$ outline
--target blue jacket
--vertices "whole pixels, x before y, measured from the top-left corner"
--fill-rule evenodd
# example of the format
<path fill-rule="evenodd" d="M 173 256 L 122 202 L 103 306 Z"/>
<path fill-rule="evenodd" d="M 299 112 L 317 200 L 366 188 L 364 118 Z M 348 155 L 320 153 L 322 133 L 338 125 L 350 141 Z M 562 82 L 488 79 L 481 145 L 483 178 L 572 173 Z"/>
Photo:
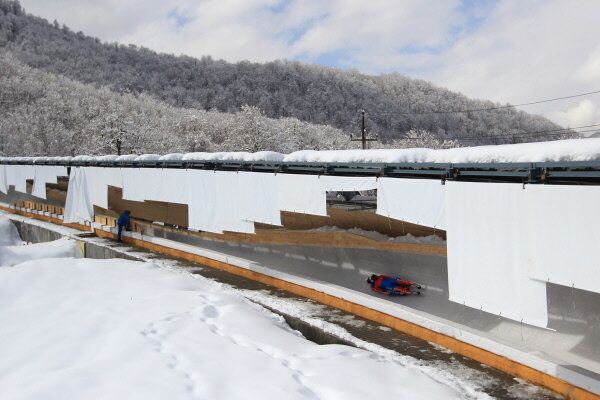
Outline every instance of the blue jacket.
<path fill-rule="evenodd" d="M 386 291 L 392 291 L 397 285 L 397 279 L 392 277 L 390 277 L 382 280 L 380 284 L 380 288 Z"/>
<path fill-rule="evenodd" d="M 120 226 L 129 226 L 130 222 L 130 215 L 131 214 L 123 212 L 119 217 L 117 221 L 117 224 Z"/>

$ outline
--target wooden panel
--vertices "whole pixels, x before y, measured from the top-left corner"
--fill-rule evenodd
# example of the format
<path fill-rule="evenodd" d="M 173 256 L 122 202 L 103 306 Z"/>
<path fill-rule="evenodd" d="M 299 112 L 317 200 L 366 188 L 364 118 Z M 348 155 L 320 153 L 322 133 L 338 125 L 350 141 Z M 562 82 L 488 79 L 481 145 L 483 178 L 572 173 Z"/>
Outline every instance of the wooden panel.
<path fill-rule="evenodd" d="M 64 180 L 60 179 L 59 183 L 55 184 L 47 183 L 46 186 L 46 195 L 47 199 L 51 201 L 55 204 L 64 207 L 66 203 L 67 190 L 68 184 L 68 180 Z"/>
<path fill-rule="evenodd" d="M 122 189 L 109 186 L 108 195 L 108 203 L 109 209 L 117 215 L 127 209 L 131 211 L 133 216 L 139 219 L 150 221 L 158 221 L 173 225 L 184 227 L 188 227 L 188 206 L 183 204 L 149 201 L 140 202 L 125 200 L 122 197 Z"/>
<path fill-rule="evenodd" d="M 393 219 L 376 214 L 374 211 L 350 211 L 338 208 L 327 207 L 328 217 L 319 216 L 286 212 L 281 213 L 282 222 L 283 226 L 289 229 L 313 229 L 325 226 L 332 226 L 346 229 L 359 228 L 365 230 L 378 232 L 393 237 L 402 236 L 409 233 L 415 236 L 425 236 L 436 234 L 445 239 L 445 231 L 431 228 Z"/>
<path fill-rule="evenodd" d="M 91 231 L 91 228 L 87 226 L 75 223 L 65 223 L 61 220 L 57 218 L 51 216 L 47 216 L 41 215 L 19 210 L 15 210 L 1 206 L 0 205 L 0 210 L 8 212 L 19 215 L 25 216 L 29 218 L 50 222 L 57 225 L 61 225 L 82 231 L 86 231 L 87 232 Z"/>
<path fill-rule="evenodd" d="M 221 234 L 206 232 L 196 232 L 178 229 L 164 226 L 163 229 L 195 237 L 219 241 L 259 244 L 292 245 L 346 248 L 360 248 L 437 255 L 446 256 L 446 244 L 433 244 L 390 242 L 379 241 L 363 236 L 341 231 L 330 232 L 290 230 L 284 228 L 274 229 L 257 229 L 255 234 L 228 232 Z M 146 222 L 133 219 L 140 228 L 135 230 L 142 233 L 151 225 Z"/>
<path fill-rule="evenodd" d="M 191 233 L 197 235 L 215 240 L 241 242 L 260 244 L 277 244 L 323 246 L 341 248 L 355 248 L 374 249 L 425 254 L 446 255 L 446 246 L 429 244 L 384 242 L 378 241 L 362 236 L 346 232 L 326 232 L 304 231 L 276 230 L 257 230 L 255 234 L 248 234 L 227 232 L 223 234 L 201 233 Z"/>

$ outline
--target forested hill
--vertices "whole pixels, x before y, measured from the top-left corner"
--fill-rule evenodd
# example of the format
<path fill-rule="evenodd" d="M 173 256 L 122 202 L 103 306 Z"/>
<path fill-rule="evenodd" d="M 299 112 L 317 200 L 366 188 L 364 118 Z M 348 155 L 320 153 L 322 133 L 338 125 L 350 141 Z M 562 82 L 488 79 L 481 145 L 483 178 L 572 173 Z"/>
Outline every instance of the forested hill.
<path fill-rule="evenodd" d="M 560 128 L 544 118 L 509 109 L 470 113 L 428 113 L 432 111 L 474 109 L 497 105 L 489 101 L 471 100 L 461 94 L 437 87 L 425 81 L 412 79 L 396 74 L 375 76 L 296 62 L 278 61 L 261 64 L 247 62 L 231 63 L 206 57 L 200 59 L 156 53 L 148 49 L 111 43 L 103 43 L 98 39 L 74 32 L 67 27 L 25 13 L 17 1 L 0 0 L 0 48 L 5 48 L 29 66 L 98 86 L 106 86 L 118 92 L 144 93 L 178 107 L 237 112 L 244 105 L 257 106 L 268 118 L 294 117 L 307 122 L 330 125 L 351 132 L 358 132 L 359 109 L 366 109 L 368 129 L 384 139 L 399 139 L 411 130 L 424 130 L 443 138 L 481 138 L 481 140 L 468 140 L 463 144 L 498 143 L 526 140 L 539 140 L 553 137 L 546 135 L 520 135 L 525 132 L 550 130 Z"/>

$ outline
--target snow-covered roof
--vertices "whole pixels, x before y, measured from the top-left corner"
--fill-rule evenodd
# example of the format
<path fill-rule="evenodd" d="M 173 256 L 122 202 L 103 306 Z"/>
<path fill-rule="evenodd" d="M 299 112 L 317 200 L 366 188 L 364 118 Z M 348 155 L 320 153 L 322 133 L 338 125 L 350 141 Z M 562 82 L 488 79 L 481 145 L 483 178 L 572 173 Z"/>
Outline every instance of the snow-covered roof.
<path fill-rule="evenodd" d="M 560 162 L 600 160 L 600 138 L 587 138 L 517 144 L 496 145 L 442 149 L 414 148 L 402 149 L 334 150 L 317 151 L 313 150 L 304 150 L 286 154 L 264 151 L 254 153 L 244 152 L 218 152 L 212 153 L 202 152 L 182 154 L 178 153 L 160 156 L 156 154 L 132 155 L 79 156 L 73 157 L 30 157 L 0 158 L 0 161 L 7 160 L 27 162 L 54 161 L 145 161 L 168 160 L 271 162 L 306 162 L 339 163 L 493 163 L 516 162 L 546 162 L 553 161 Z"/>
<path fill-rule="evenodd" d="M 545 142 L 453 148 L 449 149 L 434 149 L 420 148 L 398 149 L 352 150 L 328 151 L 298 151 L 285 156 L 283 161 L 290 162 L 323 162 L 356 163 L 402 163 L 406 162 L 427 163 L 495 163 L 512 162 L 583 161 L 600 160 L 600 139 L 575 139 Z"/>

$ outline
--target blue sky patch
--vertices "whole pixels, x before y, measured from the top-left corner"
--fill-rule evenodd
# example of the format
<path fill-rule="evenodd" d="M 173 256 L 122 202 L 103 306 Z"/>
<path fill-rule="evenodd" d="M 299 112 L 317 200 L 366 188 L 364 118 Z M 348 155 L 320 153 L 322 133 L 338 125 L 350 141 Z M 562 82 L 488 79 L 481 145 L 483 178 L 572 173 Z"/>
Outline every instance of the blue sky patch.
<path fill-rule="evenodd" d="M 171 21 L 173 21 L 178 29 L 185 27 L 189 22 L 190 21 L 189 17 L 180 12 L 177 8 L 173 8 L 175 9 L 170 10 L 167 16 Z"/>

